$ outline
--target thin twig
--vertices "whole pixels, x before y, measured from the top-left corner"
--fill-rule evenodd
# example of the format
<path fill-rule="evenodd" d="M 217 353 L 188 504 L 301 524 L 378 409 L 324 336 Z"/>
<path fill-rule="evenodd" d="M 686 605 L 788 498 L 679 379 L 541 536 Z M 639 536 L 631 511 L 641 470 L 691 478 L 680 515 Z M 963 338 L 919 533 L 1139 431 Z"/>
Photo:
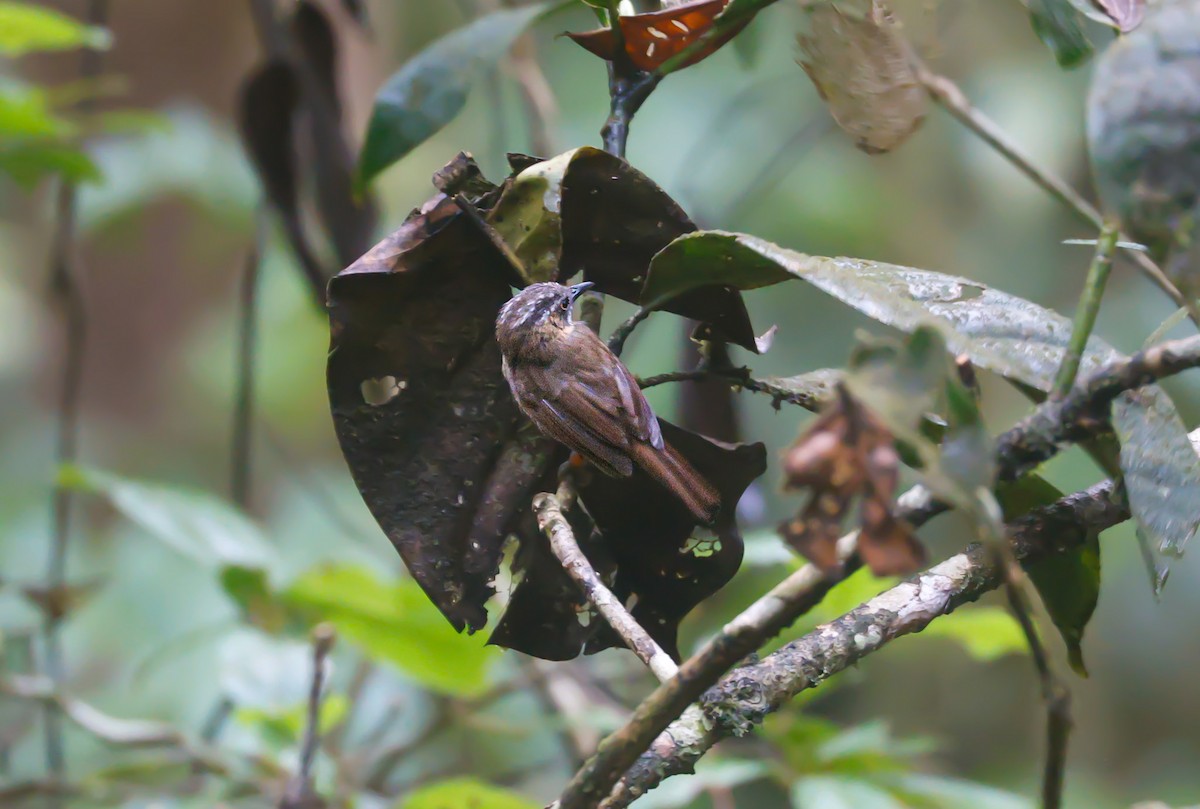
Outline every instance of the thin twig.
<path fill-rule="evenodd" d="M 1073 211 L 1085 222 L 1097 229 L 1102 229 L 1105 224 L 1100 213 L 1062 179 L 1040 167 L 988 117 L 972 105 L 960 88 L 951 80 L 935 73 L 922 63 L 915 61 L 917 76 L 931 98 L 1040 187 Z M 1178 289 L 1145 253 L 1135 252 L 1132 257 L 1138 268 L 1179 306 L 1187 307 L 1188 303 Z"/>
<path fill-rule="evenodd" d="M 622 353 L 625 342 L 639 324 L 651 315 L 653 310 L 642 306 L 631 316 L 614 330 L 608 339 L 608 346 L 618 357 Z"/>
<path fill-rule="evenodd" d="M 1084 290 L 1078 303 L 1070 340 L 1053 389 L 1052 398 L 1058 400 L 1064 398 L 1074 385 L 1080 364 L 1099 311 L 1110 271 L 1118 237 L 1118 228 L 1107 222 L 1098 237 L 1094 255 L 1086 278 Z"/>
<path fill-rule="evenodd" d="M 297 772 L 290 778 L 279 805 L 280 809 L 304 809 L 321 804 L 313 788 L 312 770 L 320 737 L 320 711 L 326 671 L 326 661 L 337 635 L 330 624 L 320 624 L 313 631 L 313 646 L 311 684 L 307 702 L 306 721 Z"/>
<path fill-rule="evenodd" d="M 533 497 L 533 506 L 539 527 L 547 537 L 552 551 L 570 577 L 579 585 L 588 602 L 593 605 L 613 629 L 661 682 L 669 680 L 678 670 L 673 660 L 632 616 L 620 601 L 603 583 L 575 539 L 574 534 L 563 513 L 559 498 L 546 492 Z"/>
<path fill-rule="evenodd" d="M 87 311 L 79 281 L 76 235 L 77 189 L 75 183 L 63 180 L 59 187 L 56 203 L 56 222 L 49 264 L 49 281 L 51 294 L 61 306 L 65 333 L 65 353 L 62 371 L 54 462 L 61 467 L 75 462 L 78 456 L 80 407 L 87 336 Z M 73 491 L 66 487 L 56 486 L 51 495 L 52 534 L 46 579 L 47 592 L 53 596 L 66 586 L 67 553 L 72 524 Z M 46 702 L 44 717 L 45 758 L 49 778 L 61 782 L 65 776 L 65 758 L 60 707 Z M 57 689 L 64 676 L 63 654 L 59 629 L 64 616 L 58 610 L 46 610 L 43 624 L 45 671 Z M 103 67 L 103 52 L 89 48 L 82 51 L 79 74 L 85 83 L 97 79 Z M 108 0 L 90 0 L 87 17 L 88 25 L 104 27 L 108 18 Z M 48 805 L 53 809 L 63 805 L 63 796 L 56 792 L 49 795 Z M 80 104 L 80 111 L 91 111 L 92 100 L 86 97 Z"/>

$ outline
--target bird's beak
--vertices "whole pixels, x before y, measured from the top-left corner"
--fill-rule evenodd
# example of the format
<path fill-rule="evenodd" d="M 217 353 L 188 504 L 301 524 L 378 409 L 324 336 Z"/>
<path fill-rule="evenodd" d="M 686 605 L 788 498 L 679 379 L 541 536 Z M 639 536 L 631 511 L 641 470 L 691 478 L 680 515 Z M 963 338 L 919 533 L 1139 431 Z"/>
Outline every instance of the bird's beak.
<path fill-rule="evenodd" d="M 581 294 L 594 286 L 594 282 L 584 282 L 569 287 L 572 301 L 576 300 Z"/>

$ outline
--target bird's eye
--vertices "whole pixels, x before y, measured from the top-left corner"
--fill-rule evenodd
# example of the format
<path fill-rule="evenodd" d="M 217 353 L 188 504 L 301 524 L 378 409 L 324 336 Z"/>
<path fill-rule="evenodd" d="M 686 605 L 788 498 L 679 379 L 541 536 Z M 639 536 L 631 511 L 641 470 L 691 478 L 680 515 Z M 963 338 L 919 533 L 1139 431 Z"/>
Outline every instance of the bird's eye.
<path fill-rule="evenodd" d="M 571 307 L 571 300 L 569 296 L 563 298 L 559 304 L 560 308 L 564 311 L 569 311 Z"/>

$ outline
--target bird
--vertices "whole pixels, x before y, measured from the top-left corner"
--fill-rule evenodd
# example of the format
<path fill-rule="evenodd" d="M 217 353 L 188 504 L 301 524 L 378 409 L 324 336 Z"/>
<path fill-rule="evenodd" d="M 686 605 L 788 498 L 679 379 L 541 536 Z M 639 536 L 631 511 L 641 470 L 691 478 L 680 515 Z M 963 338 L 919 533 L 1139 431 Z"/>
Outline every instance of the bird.
<path fill-rule="evenodd" d="M 619 478 L 629 477 L 637 466 L 672 493 L 700 524 L 711 525 L 722 505 L 718 491 L 676 450 L 664 441 L 659 422 L 632 374 L 593 330 L 573 317 L 573 305 L 579 295 L 594 285 L 588 282 L 567 286 L 552 281 L 528 285 L 502 306 L 496 320 L 496 336 L 502 355 L 502 370 L 519 407 L 543 435 L 562 443 L 607 475 Z"/>

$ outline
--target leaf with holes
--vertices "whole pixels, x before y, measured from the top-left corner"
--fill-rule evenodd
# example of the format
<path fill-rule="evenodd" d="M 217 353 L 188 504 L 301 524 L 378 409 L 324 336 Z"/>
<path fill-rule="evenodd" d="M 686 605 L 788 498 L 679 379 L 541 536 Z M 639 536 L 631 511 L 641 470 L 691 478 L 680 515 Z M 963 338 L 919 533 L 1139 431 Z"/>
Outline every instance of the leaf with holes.
<path fill-rule="evenodd" d="M 360 188 L 450 122 L 464 107 L 470 86 L 476 77 L 499 60 L 519 35 L 556 5 L 548 1 L 516 8 L 492 12 L 439 39 L 414 57 L 389 78 L 377 95 L 359 162 L 357 182 Z"/>
<path fill-rule="evenodd" d="M 396 231 L 333 279 L 329 287 L 331 343 L 326 379 L 334 424 L 341 448 L 364 500 L 418 582 L 456 628 L 480 629 L 486 622 L 484 604 L 492 592 L 490 582 L 498 566 L 510 511 L 487 523 L 492 530 L 480 535 L 472 532 L 493 484 L 509 485 L 522 458 L 500 453 L 522 422 L 503 376 L 493 326 L 500 307 L 509 297 L 510 269 L 503 255 L 451 199 L 440 193 L 412 214 Z M 503 481 L 492 476 L 497 468 L 506 470 Z"/>
<path fill-rule="evenodd" d="M 741 15 L 717 30 L 714 23 L 731 3 L 727 0 L 697 0 L 658 11 L 620 16 L 619 23 L 625 46 L 625 55 L 634 66 L 643 71 L 655 71 L 703 39 L 704 45 L 673 68 L 680 69 L 702 61 L 732 39 L 753 17 L 749 14 Z M 569 37 L 588 51 L 611 62 L 617 55 L 617 41 L 611 28 L 607 27 L 580 33 L 567 33 Z"/>
<path fill-rule="evenodd" d="M 939 273 L 856 259 L 808 256 L 748 235 L 711 231 L 682 236 L 654 257 L 642 296 L 648 302 L 668 302 L 673 296 L 707 285 L 724 285 L 743 290 L 767 286 L 791 279 L 802 279 L 877 321 L 910 332 L 927 323 L 939 326 L 953 355 L 966 355 L 976 366 L 999 373 L 1013 381 L 1040 391 L 1050 391 L 1071 332 L 1071 322 L 1054 312 L 973 281 Z M 1172 402 L 1157 385 L 1118 396 L 1112 415 L 1117 434 L 1128 436 L 1121 446 L 1120 467 L 1135 485 L 1129 489 L 1131 513 L 1154 544 L 1167 553 L 1178 553 L 1200 524 L 1200 464 Z M 1081 375 L 1087 375 L 1122 356 L 1097 337 L 1090 338 L 1081 365 Z M 1166 468 L 1151 474 L 1157 464 L 1167 464 Z"/>

